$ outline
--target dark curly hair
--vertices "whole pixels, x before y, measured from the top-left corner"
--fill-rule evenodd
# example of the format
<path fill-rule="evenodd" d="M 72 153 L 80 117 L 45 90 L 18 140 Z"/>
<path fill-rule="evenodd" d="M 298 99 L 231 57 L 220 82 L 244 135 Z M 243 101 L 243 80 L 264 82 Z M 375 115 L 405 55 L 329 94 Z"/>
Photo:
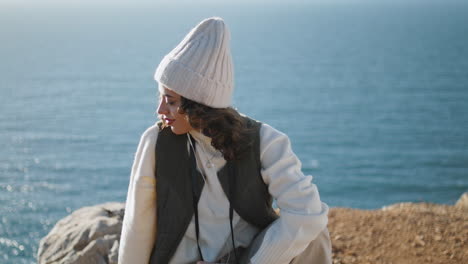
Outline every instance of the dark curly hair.
<path fill-rule="evenodd" d="M 224 108 L 213 108 L 190 100 L 181 96 L 181 105 L 178 112 L 182 114 L 187 114 L 189 122 L 193 128 L 201 130 L 202 133 L 212 139 L 211 144 L 213 147 L 221 152 L 226 160 L 237 160 L 251 143 L 249 135 L 252 130 L 247 127 L 245 118 L 242 117 L 235 109 L 230 107 Z"/>

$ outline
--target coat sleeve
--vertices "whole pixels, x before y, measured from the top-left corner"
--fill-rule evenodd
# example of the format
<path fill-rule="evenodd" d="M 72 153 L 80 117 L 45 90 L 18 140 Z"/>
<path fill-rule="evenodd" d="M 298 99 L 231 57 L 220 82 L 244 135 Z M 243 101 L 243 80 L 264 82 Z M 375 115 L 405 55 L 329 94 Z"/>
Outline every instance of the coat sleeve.
<path fill-rule="evenodd" d="M 155 177 L 155 146 L 158 132 L 158 128 L 156 125 L 147 129 L 141 137 L 132 167 L 126 201 L 125 210 L 119 247 L 119 264 L 139 264 L 148 263 L 154 243 L 156 230 L 156 191 L 155 186 L 156 182 Z"/>
<path fill-rule="evenodd" d="M 312 176 L 305 176 L 301 170 L 301 163 L 292 150 L 289 137 L 268 125 L 263 124 L 260 133 L 260 148 L 262 168 L 261 173 L 271 195 L 275 198 L 281 213 L 279 218 L 269 226 L 257 251 L 250 260 L 253 263 L 283 264 L 290 263 L 293 258 L 303 252 L 310 242 L 315 239 L 322 230 L 326 227 L 328 219 L 328 206 L 321 202 L 316 185 L 312 183 Z"/>

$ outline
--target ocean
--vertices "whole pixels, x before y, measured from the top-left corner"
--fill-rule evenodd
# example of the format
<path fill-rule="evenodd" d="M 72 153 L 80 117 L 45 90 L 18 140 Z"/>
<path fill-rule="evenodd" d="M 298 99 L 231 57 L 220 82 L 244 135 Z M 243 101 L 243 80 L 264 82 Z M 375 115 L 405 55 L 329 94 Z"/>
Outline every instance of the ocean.
<path fill-rule="evenodd" d="M 39 240 L 47 234 L 58 220 L 79 208 L 111 201 L 124 202 L 134 154 L 142 132 L 156 121 L 157 87 L 153 79 L 154 70 L 163 56 L 173 48 L 191 28 L 204 18 L 215 15 L 223 17 L 231 30 L 236 83 L 234 106 L 241 112 L 271 125 L 289 135 L 295 152 L 301 160 L 304 173 L 313 175 L 323 201 L 333 207 L 348 207 L 374 209 L 397 202 L 424 202 L 453 204 L 468 187 L 468 4 L 461 2 L 364 3 L 339 1 L 327 3 L 292 3 L 287 5 L 243 2 L 235 4 L 151 4 L 128 6 L 61 5 L 53 6 L 0 6 L 0 263 L 35 263 Z"/>

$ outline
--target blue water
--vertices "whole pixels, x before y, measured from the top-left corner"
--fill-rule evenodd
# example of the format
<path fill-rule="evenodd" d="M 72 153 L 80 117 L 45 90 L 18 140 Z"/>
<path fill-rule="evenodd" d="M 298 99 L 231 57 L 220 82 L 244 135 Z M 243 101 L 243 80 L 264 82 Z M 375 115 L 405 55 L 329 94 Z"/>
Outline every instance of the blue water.
<path fill-rule="evenodd" d="M 236 78 L 235 106 L 242 112 L 268 123 L 290 135 L 294 150 L 303 162 L 303 172 L 313 175 L 324 201 L 335 207 L 379 208 L 388 204 L 405 201 L 453 204 L 468 187 L 468 18 L 467 4 L 293 4 L 289 6 L 240 4 L 227 6 L 141 7 L 124 8 L 66 7 L 5 7 L 0 9 L 0 263 L 34 263 L 39 241 L 60 218 L 81 207 L 109 201 L 124 201 L 134 152 L 142 132 L 155 121 L 156 86 L 151 76 L 160 59 L 201 19 L 213 15 L 223 16 L 231 29 Z"/>

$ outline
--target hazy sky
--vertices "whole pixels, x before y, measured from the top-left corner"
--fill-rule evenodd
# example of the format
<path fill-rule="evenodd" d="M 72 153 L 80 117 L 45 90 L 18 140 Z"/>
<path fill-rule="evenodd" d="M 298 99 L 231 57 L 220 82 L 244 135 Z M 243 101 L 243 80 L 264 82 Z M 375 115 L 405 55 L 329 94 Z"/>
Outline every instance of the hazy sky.
<path fill-rule="evenodd" d="M 375 4 L 380 2 L 383 3 L 393 3 L 397 2 L 410 3 L 423 3 L 436 2 L 440 3 L 457 2 L 464 2 L 467 0 L 0 0 L 0 6 L 22 6 L 26 7 L 31 6 L 37 7 L 60 6 L 68 6 L 66 5 L 75 6 L 99 6 L 103 5 L 110 6 L 130 6 L 147 5 L 156 6 L 159 4 L 171 4 L 201 3 L 224 4 L 247 3 L 277 3 L 275 4 L 282 3 L 288 4 L 293 3 L 319 3 L 323 4 L 338 3 L 354 3 L 367 2 Z"/>

